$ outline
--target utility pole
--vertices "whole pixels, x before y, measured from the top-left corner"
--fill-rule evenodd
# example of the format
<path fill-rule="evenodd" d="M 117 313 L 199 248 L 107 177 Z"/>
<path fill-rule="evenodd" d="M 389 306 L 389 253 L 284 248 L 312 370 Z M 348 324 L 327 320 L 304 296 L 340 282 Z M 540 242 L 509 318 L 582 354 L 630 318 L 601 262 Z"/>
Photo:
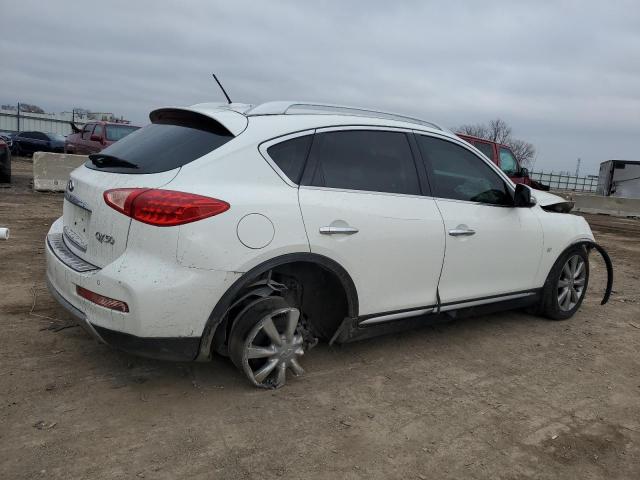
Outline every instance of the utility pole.
<path fill-rule="evenodd" d="M 18 102 L 17 105 L 17 131 L 20 132 L 20 102 Z"/>
<path fill-rule="evenodd" d="M 578 158 L 576 167 L 575 176 L 578 177 L 579 175 L 580 170 L 581 158 Z"/>

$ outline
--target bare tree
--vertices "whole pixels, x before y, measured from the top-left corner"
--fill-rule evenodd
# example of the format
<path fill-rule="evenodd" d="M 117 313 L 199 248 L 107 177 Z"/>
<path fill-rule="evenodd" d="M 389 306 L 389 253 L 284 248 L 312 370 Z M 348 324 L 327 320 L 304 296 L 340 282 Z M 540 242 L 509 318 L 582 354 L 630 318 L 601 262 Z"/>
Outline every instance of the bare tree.
<path fill-rule="evenodd" d="M 460 133 L 477 137 L 499 143 L 504 144 L 509 146 L 522 166 L 530 167 L 535 157 L 536 151 L 535 147 L 531 143 L 521 140 L 512 137 L 512 129 L 504 120 L 497 118 L 485 124 L 468 124 L 452 129 Z"/>

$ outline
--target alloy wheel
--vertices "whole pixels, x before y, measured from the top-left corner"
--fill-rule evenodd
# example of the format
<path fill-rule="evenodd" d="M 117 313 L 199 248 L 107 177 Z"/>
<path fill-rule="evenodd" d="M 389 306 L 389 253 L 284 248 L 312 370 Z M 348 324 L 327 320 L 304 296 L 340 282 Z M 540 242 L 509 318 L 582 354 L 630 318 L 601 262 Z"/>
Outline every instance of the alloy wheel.
<path fill-rule="evenodd" d="M 304 353 L 303 338 L 297 331 L 300 314 L 299 309 L 288 307 L 271 312 L 263 318 L 255 325 L 246 338 L 244 345 L 242 362 L 245 373 L 250 380 L 257 386 L 265 388 L 279 388 L 286 384 L 287 369 L 297 376 L 303 375 L 304 371 L 298 360 Z"/>
<path fill-rule="evenodd" d="M 560 310 L 565 311 L 571 311 L 578 303 L 583 295 L 586 281 L 586 271 L 584 259 L 579 255 L 572 255 L 566 262 L 561 271 L 557 287 L 557 299 Z"/>

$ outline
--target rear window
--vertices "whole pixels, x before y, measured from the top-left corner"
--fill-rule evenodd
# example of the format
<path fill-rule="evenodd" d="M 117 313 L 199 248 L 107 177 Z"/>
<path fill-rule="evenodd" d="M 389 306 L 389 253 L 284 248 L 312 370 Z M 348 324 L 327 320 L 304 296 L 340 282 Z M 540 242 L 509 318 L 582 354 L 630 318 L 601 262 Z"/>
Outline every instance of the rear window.
<path fill-rule="evenodd" d="M 185 165 L 213 151 L 233 138 L 231 134 L 213 119 L 202 115 L 184 112 L 165 113 L 153 123 L 135 131 L 98 153 L 90 155 L 86 167 L 111 173 L 145 174 L 165 172 Z"/>
<path fill-rule="evenodd" d="M 122 125 L 106 125 L 106 139 L 110 141 L 116 141 L 120 140 L 138 129 L 138 127 Z"/>

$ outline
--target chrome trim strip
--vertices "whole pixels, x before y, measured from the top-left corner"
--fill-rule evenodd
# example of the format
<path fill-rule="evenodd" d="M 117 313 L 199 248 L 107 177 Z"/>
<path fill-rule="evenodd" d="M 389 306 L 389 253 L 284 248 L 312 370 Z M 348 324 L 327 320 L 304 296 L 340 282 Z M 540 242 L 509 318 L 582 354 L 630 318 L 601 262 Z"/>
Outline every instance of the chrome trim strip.
<path fill-rule="evenodd" d="M 47 243 L 53 254 L 65 265 L 77 272 L 83 273 L 100 269 L 96 266 L 85 261 L 72 252 L 65 243 L 64 238 L 62 233 L 54 233 L 47 235 Z"/>
<path fill-rule="evenodd" d="M 64 194 L 64 198 L 73 204 L 88 211 L 91 214 L 92 210 L 90 206 L 76 196 L 72 194 L 67 190 L 65 190 Z"/>
<path fill-rule="evenodd" d="M 427 308 L 425 309 L 415 310 L 385 315 L 369 318 L 363 321 L 359 322 L 358 326 L 359 325 L 369 325 L 374 324 L 406 318 L 417 316 L 433 312 L 435 310 L 432 308 Z"/>
<path fill-rule="evenodd" d="M 476 300 L 458 302 L 456 303 L 441 306 L 440 310 L 441 312 L 453 310 L 491 303 L 496 303 L 513 299 L 521 298 L 537 294 L 534 292 L 526 292 L 524 293 L 514 294 L 494 297 Z"/>
<path fill-rule="evenodd" d="M 64 225 L 63 230 L 63 238 L 70 243 L 75 247 L 85 253 L 87 249 L 87 245 L 84 245 L 80 243 L 80 239 L 77 239 L 77 240 L 73 238 L 75 234 L 71 229 Z"/>

